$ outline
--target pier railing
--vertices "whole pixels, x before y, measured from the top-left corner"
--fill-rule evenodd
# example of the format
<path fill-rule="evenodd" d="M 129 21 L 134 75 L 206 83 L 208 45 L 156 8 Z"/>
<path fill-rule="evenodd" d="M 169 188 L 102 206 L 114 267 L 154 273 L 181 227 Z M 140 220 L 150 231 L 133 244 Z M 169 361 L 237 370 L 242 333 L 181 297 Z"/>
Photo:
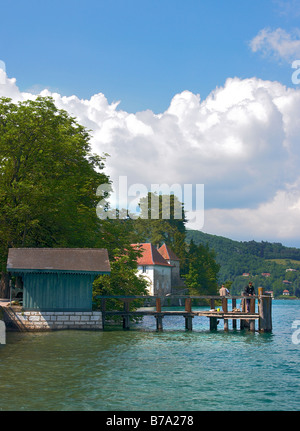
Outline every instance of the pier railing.
<path fill-rule="evenodd" d="M 232 328 L 236 329 L 238 320 L 240 323 L 240 329 L 248 329 L 255 332 L 255 322 L 258 321 L 258 330 L 262 332 L 272 332 L 272 299 L 270 295 L 264 294 L 260 294 L 256 296 L 226 296 L 206 295 L 192 296 L 178 295 L 156 296 L 141 296 L 137 295 L 131 296 L 125 296 L 119 295 L 113 296 L 99 295 L 95 297 L 101 300 L 101 305 L 103 329 L 105 325 L 105 318 L 111 316 L 122 316 L 124 329 L 130 329 L 130 318 L 138 316 L 153 315 L 156 320 L 156 327 L 158 331 L 163 329 L 162 319 L 166 316 L 183 316 L 185 319 L 185 328 L 192 331 L 192 321 L 195 316 L 204 316 L 209 318 L 210 326 L 210 330 L 216 330 L 220 319 L 224 320 L 224 330 L 227 331 L 229 327 L 228 322 L 232 319 Z M 163 304 L 171 298 L 173 303 L 176 297 L 181 304 L 184 299 L 184 310 L 168 310 L 164 309 Z M 129 305 L 136 300 L 142 300 L 154 303 L 155 306 L 131 310 Z M 210 305 L 210 310 L 193 310 L 193 300 L 207 300 Z M 111 299 L 123 302 L 123 310 L 107 310 L 106 302 Z M 237 299 L 241 299 L 241 305 L 239 309 L 235 308 Z M 231 301 L 231 309 L 229 309 L 229 301 Z M 220 303 L 220 307 L 216 307 L 216 303 Z"/>

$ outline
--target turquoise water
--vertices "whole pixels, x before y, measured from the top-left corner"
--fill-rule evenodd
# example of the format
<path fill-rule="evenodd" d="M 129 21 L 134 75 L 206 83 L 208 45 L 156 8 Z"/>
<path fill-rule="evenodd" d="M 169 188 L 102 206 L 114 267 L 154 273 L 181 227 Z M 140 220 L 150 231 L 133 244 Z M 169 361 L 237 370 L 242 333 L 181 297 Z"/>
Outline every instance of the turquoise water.
<path fill-rule="evenodd" d="M 35 411 L 43 410 L 68 411 L 79 410 L 133 411 L 144 410 L 148 411 L 259 410 L 300 410 L 300 372 L 299 367 L 300 345 L 292 343 L 293 322 L 300 319 L 300 301 L 273 300 L 273 334 L 252 333 L 231 329 L 226 334 L 220 321 L 218 332 L 209 332 L 208 318 L 196 317 L 193 321 L 193 332 L 185 332 L 183 317 L 164 317 L 164 333 L 156 332 L 154 318 L 150 317 L 128 332 L 116 329 L 102 332 L 70 331 L 61 331 L 45 333 L 7 333 L 7 344 L 0 347 L 0 411 L 16 410 Z"/>

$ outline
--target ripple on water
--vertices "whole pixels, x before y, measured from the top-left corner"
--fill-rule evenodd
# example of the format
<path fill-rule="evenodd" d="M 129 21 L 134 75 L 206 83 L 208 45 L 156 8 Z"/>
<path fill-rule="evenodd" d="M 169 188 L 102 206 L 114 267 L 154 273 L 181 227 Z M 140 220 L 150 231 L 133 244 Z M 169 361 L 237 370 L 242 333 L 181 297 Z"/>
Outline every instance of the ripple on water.
<path fill-rule="evenodd" d="M 291 321 L 300 318 L 300 301 L 287 309 L 285 304 L 273 302 L 274 329 L 272 334 L 255 334 L 237 331 L 224 332 L 221 327 L 216 333 L 210 333 L 202 321 L 194 325 L 196 331 L 184 332 L 182 319 L 168 323 L 168 329 L 161 333 L 153 332 L 153 322 L 147 321 L 132 331 L 113 330 L 104 332 L 60 331 L 44 334 L 25 334 L 7 333 L 7 346 L 0 348 L 0 389 L 2 410 L 159 410 L 163 411 L 172 410 L 184 411 L 193 410 L 299 410 L 299 353 L 300 345 L 296 346 L 291 343 Z"/>

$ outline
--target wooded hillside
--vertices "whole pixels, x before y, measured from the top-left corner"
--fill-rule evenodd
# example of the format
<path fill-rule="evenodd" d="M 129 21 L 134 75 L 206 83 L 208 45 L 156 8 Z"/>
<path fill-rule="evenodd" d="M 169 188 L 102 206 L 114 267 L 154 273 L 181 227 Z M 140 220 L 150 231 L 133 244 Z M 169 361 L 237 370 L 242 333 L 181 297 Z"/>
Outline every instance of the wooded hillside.
<path fill-rule="evenodd" d="M 220 265 L 220 270 L 218 276 L 219 283 L 232 282 L 230 290 L 232 294 L 240 294 L 245 285 L 251 280 L 254 284 L 256 288 L 260 286 L 268 290 L 273 290 L 275 296 L 280 296 L 285 289 L 289 290 L 290 294 L 300 297 L 300 249 L 284 246 L 280 243 L 258 242 L 254 241 L 244 242 L 235 241 L 224 237 L 204 233 L 200 231 L 186 230 L 186 242 L 193 240 L 195 244 L 206 244 L 215 251 L 216 260 Z"/>

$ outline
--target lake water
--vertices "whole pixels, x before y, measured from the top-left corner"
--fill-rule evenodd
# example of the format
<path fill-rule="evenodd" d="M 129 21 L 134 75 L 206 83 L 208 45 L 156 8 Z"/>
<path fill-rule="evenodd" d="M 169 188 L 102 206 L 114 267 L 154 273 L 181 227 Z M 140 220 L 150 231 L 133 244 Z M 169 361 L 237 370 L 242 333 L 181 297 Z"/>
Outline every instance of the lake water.
<path fill-rule="evenodd" d="M 269 334 L 252 333 L 236 330 L 223 331 L 223 320 L 219 325 L 217 332 L 209 332 L 209 319 L 196 316 L 193 320 L 193 332 L 184 331 L 184 317 L 164 317 L 164 332 L 155 332 L 155 317 L 147 317 L 131 331 L 114 329 L 101 332 L 77 331 L 62 331 L 43 333 L 7 333 L 7 344 L 0 346 L 0 411 L 16 410 L 37 411 L 43 410 L 68 411 L 185 411 L 224 410 L 237 411 L 282 410 L 291 411 L 300 409 L 300 371 L 299 367 L 300 347 L 294 334 L 293 322 L 300 319 L 300 300 L 273 300 L 273 332 Z"/>

